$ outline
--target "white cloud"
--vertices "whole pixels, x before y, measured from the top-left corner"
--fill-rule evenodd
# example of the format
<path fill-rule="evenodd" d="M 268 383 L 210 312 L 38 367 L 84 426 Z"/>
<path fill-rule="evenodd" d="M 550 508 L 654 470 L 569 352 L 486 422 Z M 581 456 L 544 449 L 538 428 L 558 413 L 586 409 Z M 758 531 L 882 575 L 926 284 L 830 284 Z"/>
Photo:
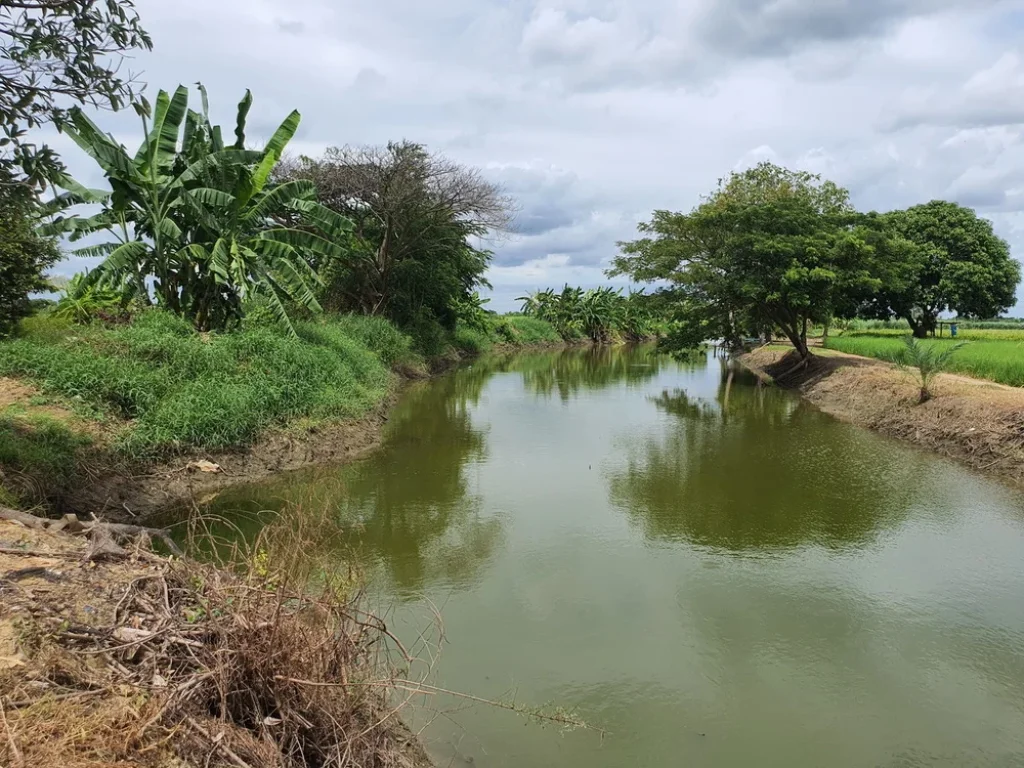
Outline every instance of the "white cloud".
<path fill-rule="evenodd" d="M 947 196 L 980 207 L 1020 256 L 1024 251 L 1024 21 L 1021 0 L 458 0 L 380 0 L 372 4 L 341 4 L 327 0 L 138 0 L 140 12 L 155 41 L 155 51 L 131 62 L 155 88 L 205 81 L 217 118 L 228 124 L 244 88 L 253 89 L 252 134 L 266 136 L 293 107 L 305 116 L 294 149 L 312 154 L 329 145 L 411 138 L 485 170 L 521 199 L 522 235 L 494 245 L 495 308 L 506 309 L 523 290 L 569 282 L 600 283 L 602 264 L 654 208 L 688 209 L 727 172 L 764 158 L 822 173 L 848 187 L 859 207 L 885 209 Z M 97 118 L 118 135 L 139 133 L 133 115 L 124 113 Z M 74 172 L 96 184 L 95 170 L 65 142 L 59 144 Z"/>

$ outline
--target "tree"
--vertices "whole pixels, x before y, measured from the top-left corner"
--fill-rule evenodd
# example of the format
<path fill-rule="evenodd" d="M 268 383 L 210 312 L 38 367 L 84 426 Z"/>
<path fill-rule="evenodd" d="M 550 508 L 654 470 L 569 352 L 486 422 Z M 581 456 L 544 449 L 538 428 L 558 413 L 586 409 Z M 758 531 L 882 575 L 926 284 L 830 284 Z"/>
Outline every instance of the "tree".
<path fill-rule="evenodd" d="M 866 266 L 871 249 L 856 226 L 856 217 L 845 190 L 815 175 L 764 163 L 720 181 L 717 189 L 688 214 L 656 210 L 651 221 L 638 227 L 645 237 L 636 241 L 620 243 L 621 253 L 614 261 L 610 274 L 625 274 L 640 282 L 669 281 L 676 292 L 679 312 L 669 343 L 677 347 L 694 345 L 713 338 L 737 339 L 745 333 L 758 333 L 766 327 L 781 329 L 804 361 L 808 358 L 807 331 L 809 323 L 824 321 L 848 301 L 846 297 L 874 285 Z"/>
<path fill-rule="evenodd" d="M 140 25 L 132 0 L 0 0 L 0 126 L 2 153 L 0 163 L 9 169 L 19 165 L 24 175 L 22 181 L 34 186 L 54 177 L 61 169 L 60 161 L 50 148 L 37 146 L 27 138 L 27 131 L 48 123 L 61 127 L 68 115 L 67 109 L 75 103 L 117 110 L 133 98 L 133 77 L 121 73 L 125 53 L 133 49 L 152 49 L 151 38 Z M 12 177 L 6 182 L 18 181 Z"/>
<path fill-rule="evenodd" d="M 188 110 L 188 90 L 180 86 L 173 96 L 161 91 L 152 111 L 147 103 L 139 105 L 146 139 L 133 156 L 78 110 L 72 110 L 67 134 L 100 165 L 111 185 L 111 193 L 90 191 L 64 176 L 58 184 L 67 191 L 57 199 L 57 208 L 85 202 L 103 204 L 99 212 L 87 218 L 57 215 L 48 231 L 68 235 L 72 240 L 100 231 L 115 235 L 115 241 L 76 250 L 76 255 L 105 256 L 104 262 L 92 272 L 85 286 L 134 284 L 137 295 L 147 301 L 151 282 L 160 306 L 190 319 L 198 330 L 223 329 L 242 317 L 245 300 L 257 294 L 267 299 L 280 322 L 291 331 L 287 304 L 320 310 L 314 292 L 320 280 L 313 266 L 318 259 L 344 260 L 351 222 L 316 202 L 314 185 L 306 181 L 272 184 L 270 175 L 300 123 L 299 112 L 290 113 L 260 152 L 244 150 L 246 122 L 253 99 L 248 91 L 238 106 L 234 145 L 225 147 L 221 127 L 210 124 L 205 90 L 201 86 L 204 114 Z"/>
<path fill-rule="evenodd" d="M 448 328 L 455 327 L 455 305 L 468 299 L 480 284 L 491 254 L 473 245 L 473 239 L 509 228 L 513 211 L 512 201 L 477 171 L 427 151 L 423 146 L 406 141 L 379 147 L 330 148 L 321 159 L 302 158 L 283 165 L 280 178 L 313 181 L 321 204 L 355 221 L 356 243 L 365 258 L 328 270 L 324 301 L 332 308 L 387 316 L 404 325 L 433 320 Z"/>
<path fill-rule="evenodd" d="M 878 217 L 895 241 L 891 258 L 879 261 L 883 286 L 865 309 L 865 314 L 886 318 L 894 316 L 907 319 L 915 337 L 922 338 L 934 330 L 938 314 L 952 310 L 961 316 L 985 318 L 997 316 L 1016 302 L 1015 291 L 1021 277 L 1021 265 L 1012 258 L 1007 243 L 994 234 L 991 223 L 977 216 L 975 211 L 951 202 L 937 200 L 901 211 L 895 211 Z"/>
<path fill-rule="evenodd" d="M 39 236 L 35 230 L 38 212 L 35 201 L 27 191 L 13 184 L 0 183 L 0 337 L 10 333 L 18 320 L 30 313 L 29 297 L 32 292 L 45 290 L 50 287 L 43 275 L 45 270 L 59 260 L 60 252 L 54 240 Z"/>

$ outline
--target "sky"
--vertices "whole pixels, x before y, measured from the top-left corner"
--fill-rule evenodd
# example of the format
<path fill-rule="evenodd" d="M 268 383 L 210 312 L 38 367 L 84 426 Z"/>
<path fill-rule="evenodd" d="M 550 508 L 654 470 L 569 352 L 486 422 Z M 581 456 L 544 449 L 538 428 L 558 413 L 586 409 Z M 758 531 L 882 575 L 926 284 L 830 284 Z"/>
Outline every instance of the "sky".
<path fill-rule="evenodd" d="M 304 116 L 290 151 L 314 156 L 329 146 L 376 144 L 407 138 L 483 171 L 519 201 L 515 234 L 491 240 L 491 308 L 504 312 L 516 307 L 515 297 L 537 288 L 602 284 L 607 263 L 653 209 L 688 210 L 724 176 L 764 160 L 821 174 L 849 189 L 854 203 L 863 210 L 890 210 L 938 198 L 959 201 L 991 219 L 1018 259 L 1024 257 L 1024 0 L 373 0 L 136 0 L 139 12 L 154 41 L 154 52 L 135 55 L 127 64 L 154 91 L 202 81 L 208 87 L 215 119 L 232 126 L 235 106 L 247 87 L 255 94 L 248 138 L 264 141 L 293 108 Z M 93 166 L 65 136 L 50 138 L 76 177 L 96 187 L 103 181 Z M 135 114 L 124 112 L 95 118 L 131 148 L 142 136 Z M 60 267 L 66 274 L 92 264 L 80 260 Z M 1021 288 L 1017 313 L 1024 314 L 1024 292 Z"/>

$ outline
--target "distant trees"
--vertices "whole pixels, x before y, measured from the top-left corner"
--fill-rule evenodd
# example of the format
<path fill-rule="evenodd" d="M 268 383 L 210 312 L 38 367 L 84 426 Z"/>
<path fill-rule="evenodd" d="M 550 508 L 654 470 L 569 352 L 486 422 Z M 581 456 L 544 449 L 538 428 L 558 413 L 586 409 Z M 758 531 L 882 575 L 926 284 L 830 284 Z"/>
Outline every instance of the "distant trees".
<path fill-rule="evenodd" d="M 492 255 L 477 244 L 480 236 L 509 229 L 514 213 L 514 202 L 477 170 L 428 152 L 421 144 L 395 141 L 384 146 L 331 148 L 319 159 L 305 157 L 283 164 L 279 174 L 281 179 L 314 182 L 320 203 L 354 221 L 354 246 L 361 258 L 325 268 L 323 302 L 329 308 L 386 316 L 405 326 L 437 324 L 448 330 L 454 329 L 460 305 L 470 301 L 476 288 L 484 284 L 483 276 Z"/>
<path fill-rule="evenodd" d="M 611 274 L 625 274 L 638 281 L 665 280 L 671 282 L 680 310 L 673 334 L 675 346 L 692 346 L 712 338 L 732 339 L 766 327 L 781 329 L 804 360 L 808 357 L 807 325 L 826 320 L 840 308 L 850 306 L 852 297 L 876 286 L 867 265 L 871 250 L 855 226 L 857 217 L 845 190 L 812 174 L 790 171 L 766 162 L 721 181 L 717 189 L 688 214 L 657 210 L 652 220 L 639 226 L 643 239 L 620 243 L 621 253 L 614 261 Z"/>
<path fill-rule="evenodd" d="M 25 182 L 34 187 L 60 172 L 61 164 L 55 153 L 47 147 L 39 147 L 28 138 L 27 131 L 47 123 L 61 124 L 67 117 L 69 106 L 80 104 L 117 109 L 129 103 L 133 95 L 132 77 L 121 72 L 124 54 L 132 49 L 151 49 L 151 38 L 140 25 L 132 0 L 0 0 L 0 142 L 3 146 L 0 163 L 7 167 L 9 177 L 4 183 Z M 13 167 L 19 167 L 22 178 L 11 177 Z"/>
<path fill-rule="evenodd" d="M 847 191 L 815 175 L 764 163 L 728 177 L 689 214 L 657 210 L 650 221 L 638 225 L 643 238 L 623 243 L 610 271 L 643 282 L 666 281 L 662 294 L 674 307 L 673 329 L 667 340 L 670 347 L 685 348 L 718 338 L 738 344 L 742 337 L 778 330 L 786 335 L 802 359 L 808 359 L 807 331 L 810 324 L 828 324 L 833 317 L 903 317 L 910 323 L 915 336 L 922 337 L 934 329 L 939 312 L 954 311 L 963 316 L 992 317 L 1012 306 L 1021 272 L 1006 243 L 993 234 L 991 224 L 969 209 L 940 200 L 887 214 L 860 214 L 851 206 Z"/>
<path fill-rule="evenodd" d="M 551 323 L 562 337 L 568 339 L 585 337 L 597 343 L 607 343 L 617 336 L 627 341 L 638 341 L 655 336 L 659 329 L 657 316 L 652 307 L 652 297 L 640 291 L 632 292 L 625 296 L 618 290 L 606 287 L 587 290 L 566 286 L 558 293 L 550 289 L 539 291 L 520 297 L 522 314 Z"/>
<path fill-rule="evenodd" d="M 894 211 L 878 217 L 889 236 L 889 258 L 878 260 L 879 276 L 883 279 L 880 288 L 864 307 L 864 315 L 885 318 L 896 316 L 907 320 L 915 337 L 922 338 L 935 329 L 937 318 L 941 312 L 952 311 L 963 317 L 989 318 L 997 316 L 1016 303 L 1015 290 L 1021 278 L 1020 264 L 1012 258 L 1007 243 L 995 235 L 990 222 L 977 216 L 974 211 L 954 203 L 937 200 L 905 210 Z"/>

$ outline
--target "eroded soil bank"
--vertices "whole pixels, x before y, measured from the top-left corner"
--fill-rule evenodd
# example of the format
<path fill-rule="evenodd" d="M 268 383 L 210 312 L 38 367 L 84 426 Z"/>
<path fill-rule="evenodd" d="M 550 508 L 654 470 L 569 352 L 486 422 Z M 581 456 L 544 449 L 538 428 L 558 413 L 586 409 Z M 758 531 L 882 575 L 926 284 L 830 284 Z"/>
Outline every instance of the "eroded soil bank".
<path fill-rule="evenodd" d="M 825 350 L 815 350 L 811 365 L 792 373 L 796 359 L 788 347 L 774 345 L 758 349 L 738 358 L 743 365 L 760 375 L 770 377 L 781 386 L 797 390 L 810 402 L 834 417 L 936 452 L 972 468 L 1024 486 L 1024 390 L 956 375 L 940 374 L 932 385 L 933 397 L 923 404 L 918 402 L 918 387 L 911 373 L 884 362 Z"/>
<path fill-rule="evenodd" d="M 315 544 L 305 540 L 316 532 L 292 525 L 287 539 L 264 540 L 254 562 L 219 568 L 184 559 L 168 559 L 136 546 L 116 556 L 98 556 L 82 537 L 22 522 L 0 520 L 0 765 L 21 768 L 121 767 L 180 768 L 333 765 L 421 768 L 430 764 L 417 739 L 403 724 L 392 691 L 394 670 L 382 654 L 385 624 L 361 609 L 356 592 L 320 570 L 323 589 L 310 593 L 305 586 Z"/>

